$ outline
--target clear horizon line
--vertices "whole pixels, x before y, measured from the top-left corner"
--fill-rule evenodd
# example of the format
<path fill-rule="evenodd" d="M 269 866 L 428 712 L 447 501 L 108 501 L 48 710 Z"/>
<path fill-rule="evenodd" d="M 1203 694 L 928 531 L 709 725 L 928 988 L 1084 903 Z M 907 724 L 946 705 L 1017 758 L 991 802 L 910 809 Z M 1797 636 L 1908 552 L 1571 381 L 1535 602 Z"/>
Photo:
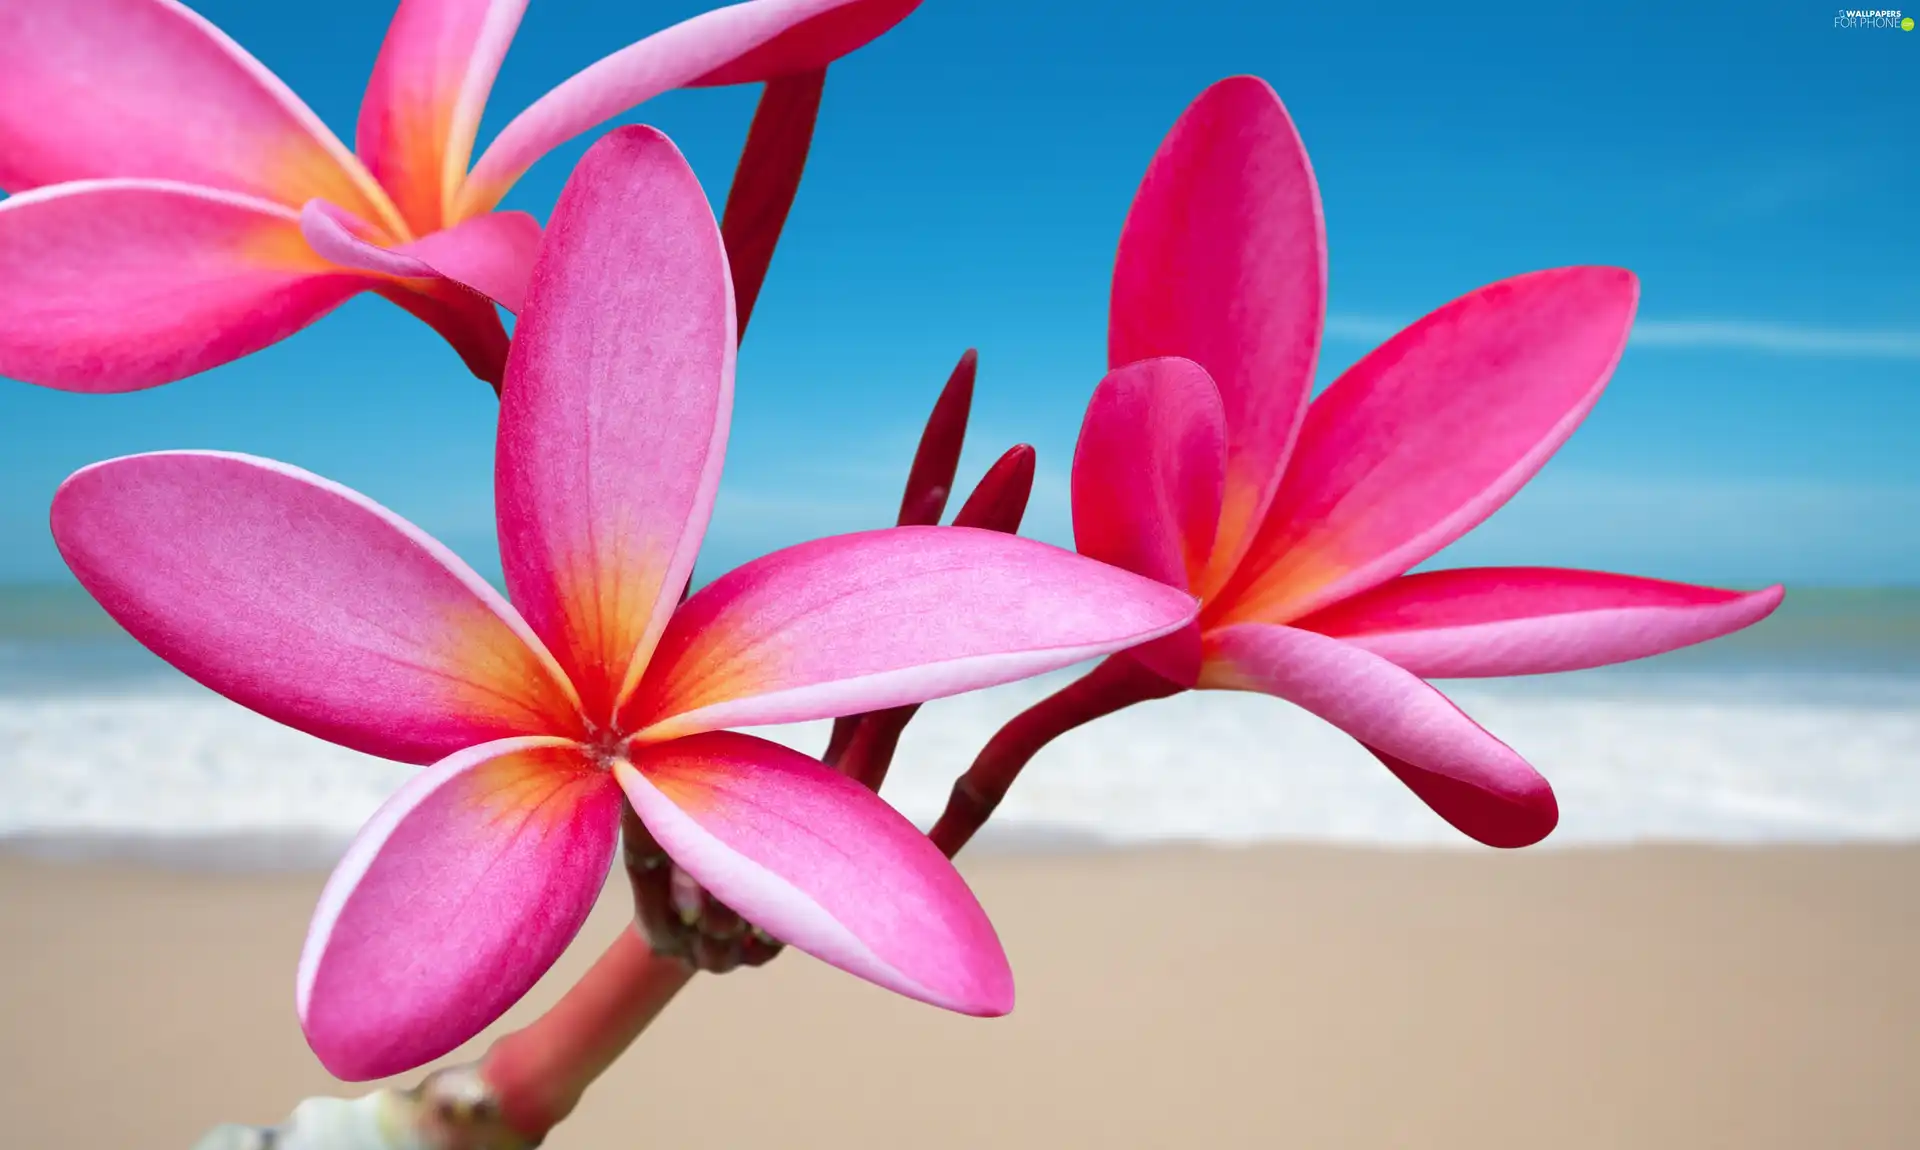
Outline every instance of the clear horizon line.
<path fill-rule="evenodd" d="M 1641 319 L 1634 324 L 1628 347 L 1682 350 L 1736 351 L 1785 356 L 1920 361 L 1920 330 L 1858 329 L 1817 327 L 1761 321 L 1712 319 Z M 1347 343 L 1384 341 L 1405 327 L 1404 323 L 1377 316 L 1353 314 L 1329 314 L 1324 327 L 1328 339 Z"/>

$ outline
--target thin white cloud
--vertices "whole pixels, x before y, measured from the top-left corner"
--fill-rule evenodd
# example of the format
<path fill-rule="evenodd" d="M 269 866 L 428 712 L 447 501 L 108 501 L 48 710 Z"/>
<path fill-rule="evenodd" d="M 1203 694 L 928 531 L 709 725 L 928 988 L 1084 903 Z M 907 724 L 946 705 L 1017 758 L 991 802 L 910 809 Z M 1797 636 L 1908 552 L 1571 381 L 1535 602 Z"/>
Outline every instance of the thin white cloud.
<path fill-rule="evenodd" d="M 1811 478 L 1751 478 L 1555 472 L 1552 468 L 1480 527 L 1452 546 L 1433 566 L 1540 564 L 1615 569 L 1670 578 L 1744 585 L 1777 581 L 1909 585 L 1920 579 L 1920 538 L 1890 526 L 1920 519 L 1920 486 L 1898 482 L 1852 482 Z"/>
<path fill-rule="evenodd" d="M 1680 320 L 1640 319 L 1634 325 L 1631 346 L 1652 349 L 1728 351 L 1819 358 L 1860 358 L 1920 361 L 1920 331 L 1813 327 L 1746 320 Z M 1404 324 L 1376 316 L 1330 315 L 1325 325 L 1328 339 L 1348 343 L 1378 343 L 1395 334 Z"/>
<path fill-rule="evenodd" d="M 1397 333 L 1406 325 L 1379 317 L 1331 314 L 1326 317 L 1324 330 L 1328 339 L 1341 342 L 1377 344 Z"/>
<path fill-rule="evenodd" d="M 1635 323 L 1632 344 L 1647 347 L 1715 349 L 1749 351 L 1785 355 L 1845 358 L 1875 358 L 1920 360 L 1920 331 L 1816 328 L 1746 321 L 1679 320 L 1648 320 Z"/>

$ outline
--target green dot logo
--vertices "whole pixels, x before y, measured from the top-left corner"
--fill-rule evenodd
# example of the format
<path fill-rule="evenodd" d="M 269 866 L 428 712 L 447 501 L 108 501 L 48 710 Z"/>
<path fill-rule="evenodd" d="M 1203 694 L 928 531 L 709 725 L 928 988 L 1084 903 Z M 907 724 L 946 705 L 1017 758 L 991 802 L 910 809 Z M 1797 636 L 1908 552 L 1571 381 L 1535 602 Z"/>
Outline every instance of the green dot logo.
<path fill-rule="evenodd" d="M 1900 27 L 1904 31 L 1910 32 L 1914 30 L 1915 24 L 1914 17 L 1903 17 L 1900 23 Z"/>

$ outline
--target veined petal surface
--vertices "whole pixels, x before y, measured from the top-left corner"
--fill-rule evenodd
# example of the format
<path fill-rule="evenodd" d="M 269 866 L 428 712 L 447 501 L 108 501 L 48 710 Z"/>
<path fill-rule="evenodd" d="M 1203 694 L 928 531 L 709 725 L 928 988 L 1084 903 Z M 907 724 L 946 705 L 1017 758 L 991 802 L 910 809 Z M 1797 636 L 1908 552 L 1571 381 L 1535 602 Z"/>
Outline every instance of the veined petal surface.
<path fill-rule="evenodd" d="M 308 200 L 321 197 L 389 227 L 398 222 L 388 200 L 352 154 L 281 81 L 213 25 L 177 0 L 0 0 L 0 187 L 13 193 L 67 181 L 100 178 L 161 178 L 250 195 L 296 209 Z"/>
<path fill-rule="evenodd" d="M 1593 571 L 1516 567 L 1454 569 L 1407 575 L 1297 621 L 1300 628 L 1339 638 L 1387 659 L 1423 678 L 1458 678 L 1538 674 L 1596 667 L 1647 657 L 1713 639 L 1751 625 L 1770 615 L 1784 597 L 1781 586 L 1742 592 Z"/>
<path fill-rule="evenodd" d="M 1200 686 L 1261 692 L 1283 698 L 1334 724 L 1368 747 L 1436 812 L 1461 831 L 1488 845 L 1515 848 L 1544 839 L 1557 823 L 1557 805 L 1548 783 L 1518 754 L 1480 727 L 1430 685 L 1385 659 L 1343 641 L 1296 628 L 1261 624 L 1241 624 L 1208 631 Z"/>
<path fill-rule="evenodd" d="M 1208 595 L 1230 574 L 1274 496 L 1309 397 L 1325 313 L 1327 262 L 1324 222 L 1316 183 L 1304 145 L 1276 93 L 1258 78 L 1243 75 L 1218 82 L 1201 95 L 1176 123 L 1151 163 L 1124 225 L 1113 279 L 1109 341 L 1110 367 L 1165 355 L 1195 360 L 1211 375 L 1224 401 L 1228 446 L 1223 505 L 1212 569 L 1195 573 L 1195 591 Z"/>
<path fill-rule="evenodd" d="M 1530 273 L 1480 288 L 1419 320 L 1344 372 L 1311 406 L 1279 491 L 1251 548 L 1208 620 L 1287 622 L 1404 573 L 1483 521 L 1525 484 L 1575 429 L 1597 400 L 1624 348 L 1638 298 L 1638 282 L 1630 272 L 1608 267 L 1570 267 Z"/>
<path fill-rule="evenodd" d="M 0 375 L 74 392 L 119 392 L 149 387 L 186 377 L 259 350 L 305 327 L 371 283 L 318 257 L 303 239 L 295 211 L 251 196 L 165 181 L 118 179 L 72 182 L 18 194 L 0 202 Z"/>
<path fill-rule="evenodd" d="M 499 428 L 496 488 L 503 566 L 513 600 L 573 678 L 592 722 L 604 723 L 647 658 L 690 575 L 717 491 L 730 416 L 735 357 L 734 313 L 724 248 L 703 191 L 673 143 L 651 128 L 615 130 L 592 147 L 574 171 L 552 216 L 509 355 Z"/>
<path fill-rule="evenodd" d="M 958 527 L 899 527 L 812 541 L 773 553 L 727 573 L 695 594 L 675 613 L 638 689 L 622 712 L 620 727 L 650 741 L 728 727 L 798 721 L 875 711 L 1013 681 L 1138 645 L 1174 631 L 1194 618 L 1195 600 L 1176 589 L 1046 544 L 998 532 Z"/>
<path fill-rule="evenodd" d="M 283 463 L 216 452 L 171 452 L 126 457 L 90 466 L 71 476 L 55 495 L 51 517 L 55 542 L 82 585 L 141 643 L 202 684 L 270 718 L 353 749 L 407 762 L 427 763 L 477 743 L 517 735 L 576 735 L 582 731 L 568 687 L 527 626 L 497 592 L 430 537 L 361 495 Z"/>
<path fill-rule="evenodd" d="M 834 965 L 907 996 L 963 1013 L 993 1016 L 1013 1008 L 1013 975 L 987 915 L 948 860 L 915 827 L 864 786 L 789 748 L 743 734 L 716 732 L 635 749 L 631 763 L 618 762 L 614 771 L 642 821 L 675 862 L 723 902 L 772 935 Z"/>
<path fill-rule="evenodd" d="M 526 738 L 484 744 L 458 753 L 420 773 L 384 804 L 360 833 L 324 888 L 300 959 L 296 1007 L 309 1044 L 329 1071 L 347 1081 L 364 1081 L 410 1070 L 450 1051 L 485 1028 L 524 995 L 578 934 L 604 885 L 614 857 L 623 802 L 612 776 L 566 740 Z"/>

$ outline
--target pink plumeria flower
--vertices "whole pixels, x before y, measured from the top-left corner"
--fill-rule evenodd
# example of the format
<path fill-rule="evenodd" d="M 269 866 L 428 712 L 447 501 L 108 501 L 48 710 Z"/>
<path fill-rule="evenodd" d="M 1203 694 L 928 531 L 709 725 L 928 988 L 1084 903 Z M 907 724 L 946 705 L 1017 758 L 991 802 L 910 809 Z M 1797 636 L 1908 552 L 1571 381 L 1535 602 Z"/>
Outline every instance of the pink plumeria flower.
<path fill-rule="evenodd" d="M 518 311 L 540 230 L 531 215 L 493 210 L 513 183 L 550 149 L 673 87 L 759 82 L 821 67 L 880 35 L 915 9 L 920 0 L 752 0 L 693 17 L 610 55 L 563 82 L 511 121 L 469 170 L 482 110 L 528 0 L 402 0 L 375 65 L 351 152 L 287 86 L 224 34 L 177 0 L 0 0 L 0 187 L 13 195 L 0 204 L 0 375 L 78 392 L 126 391 L 172 381 L 252 353 L 307 326 L 358 292 L 373 290 L 431 324 L 460 352 L 474 373 L 497 384 L 508 338 L 490 301 Z"/>
<path fill-rule="evenodd" d="M 497 513 L 509 603 L 436 541 L 361 495 L 282 463 L 212 451 L 132 455 L 81 470 L 59 489 L 51 515 L 57 545 L 82 584 L 138 639 L 199 682 L 273 719 L 365 753 L 431 766 L 384 805 L 357 838 L 324 890 L 298 970 L 298 1010 L 311 1047 L 335 1075 L 359 1080 L 400 1072 L 450 1050 L 489 1024 L 544 973 L 583 924 L 613 861 L 623 796 L 674 861 L 719 898 L 776 936 L 881 986 L 958 1011 L 991 1016 L 1011 1009 L 1012 978 L 991 924 L 955 871 L 913 826 L 861 786 L 793 750 L 723 728 L 809 720 L 899 705 L 1022 678 L 1127 647 L 1191 621 L 1194 599 L 1156 582 L 1032 540 L 961 528 L 897 528 L 816 541 L 772 554 L 721 577 L 678 606 L 715 499 L 727 434 L 735 361 L 735 319 L 724 248 L 700 186 L 670 141 L 650 128 L 618 129 L 589 150 L 562 194 L 537 263 L 507 369 L 497 451 Z"/>
<path fill-rule="evenodd" d="M 1488 517 L 1532 477 L 1592 408 L 1622 352 L 1638 299 L 1637 279 L 1624 269 L 1579 267 L 1536 272 L 1486 286 L 1440 308 L 1380 346 L 1308 403 L 1325 310 L 1326 255 L 1320 198 L 1304 147 L 1278 97 L 1262 81 L 1245 76 L 1215 84 L 1181 117 L 1152 162 L 1124 227 L 1112 289 L 1109 374 L 1093 395 L 1074 460 L 1071 501 L 1079 550 L 1201 596 L 1197 623 L 1136 655 L 1177 686 L 1259 691 L 1284 698 L 1348 731 L 1452 825 L 1487 844 L 1520 847 L 1552 830 L 1558 813 L 1549 784 L 1519 755 L 1474 723 L 1424 680 L 1566 671 L 1640 658 L 1723 635 L 1767 616 L 1783 598 L 1779 586 L 1747 594 L 1598 572 L 1537 568 L 1477 568 L 1405 574 Z"/>

